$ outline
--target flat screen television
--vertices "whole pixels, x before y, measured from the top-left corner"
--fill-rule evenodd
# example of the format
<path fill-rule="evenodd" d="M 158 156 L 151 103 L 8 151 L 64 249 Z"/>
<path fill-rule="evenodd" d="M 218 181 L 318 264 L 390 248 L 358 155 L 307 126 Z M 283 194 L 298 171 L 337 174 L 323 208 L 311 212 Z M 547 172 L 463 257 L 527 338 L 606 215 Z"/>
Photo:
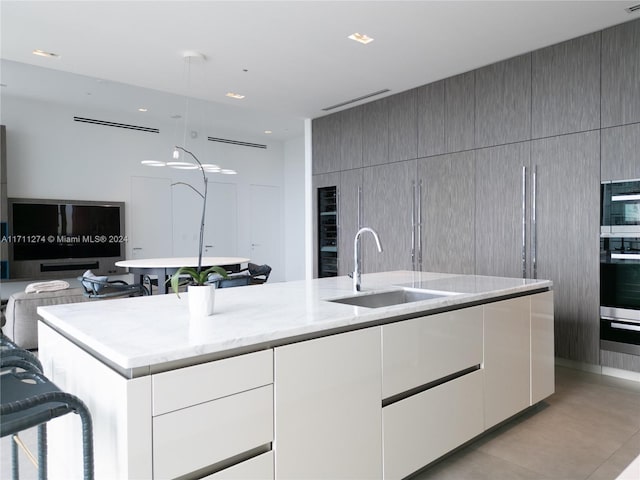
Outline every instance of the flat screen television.
<path fill-rule="evenodd" d="M 89 268 L 97 274 L 104 275 L 123 272 L 115 266 L 115 262 L 125 259 L 125 243 L 124 202 L 107 202 L 43 199 L 9 198 L 8 202 L 9 218 L 9 230 L 5 240 L 9 245 L 9 278 L 47 278 L 80 275 Z"/>

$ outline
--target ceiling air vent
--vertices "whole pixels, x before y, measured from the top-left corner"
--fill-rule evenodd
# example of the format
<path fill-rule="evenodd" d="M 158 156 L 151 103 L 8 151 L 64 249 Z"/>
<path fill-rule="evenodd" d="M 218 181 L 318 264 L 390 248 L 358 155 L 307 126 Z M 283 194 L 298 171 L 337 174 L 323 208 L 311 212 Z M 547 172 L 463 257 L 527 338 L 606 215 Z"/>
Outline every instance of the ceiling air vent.
<path fill-rule="evenodd" d="M 266 149 L 268 145 L 247 142 L 228 139 L 219 138 L 215 137 L 208 137 L 209 142 L 210 141 L 229 144 L 257 148 Z"/>
<path fill-rule="evenodd" d="M 153 133 L 159 133 L 159 128 L 154 128 L 139 126 L 125 124 L 93 119 L 81 117 L 74 117 L 74 121 L 79 122 L 114 127 L 146 132 Z"/>
<path fill-rule="evenodd" d="M 391 91 L 388 89 L 384 89 L 371 93 L 349 100 L 327 107 L 321 109 L 324 111 L 328 111 L 353 103 L 379 95 Z"/>
<path fill-rule="evenodd" d="M 628 13 L 633 13 L 640 10 L 640 4 L 635 4 L 637 5 L 634 5 L 625 9 Z"/>

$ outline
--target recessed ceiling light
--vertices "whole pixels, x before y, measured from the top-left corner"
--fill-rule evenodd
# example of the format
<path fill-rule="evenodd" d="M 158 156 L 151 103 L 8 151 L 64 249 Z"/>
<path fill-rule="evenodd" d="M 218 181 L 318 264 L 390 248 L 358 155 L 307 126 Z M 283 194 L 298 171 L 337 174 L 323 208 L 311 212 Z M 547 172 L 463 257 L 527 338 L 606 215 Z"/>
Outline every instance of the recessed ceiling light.
<path fill-rule="evenodd" d="M 137 109 L 139 110 L 137 111 L 142 112 L 146 112 L 149 110 L 146 108 L 142 107 Z"/>
<path fill-rule="evenodd" d="M 363 44 L 367 44 L 373 41 L 374 39 L 364 34 L 357 33 L 353 33 L 353 34 L 348 36 L 348 38 Z"/>
<path fill-rule="evenodd" d="M 246 97 L 243 95 L 231 92 L 229 92 L 225 95 L 228 97 L 236 99 L 242 99 Z"/>
<path fill-rule="evenodd" d="M 39 49 L 36 49 L 31 52 L 35 55 L 36 55 L 49 58 L 60 58 L 60 55 L 55 53 L 49 52 L 44 51 Z"/>
<path fill-rule="evenodd" d="M 267 134 L 271 134 L 274 133 L 270 130 L 265 130 L 264 133 Z"/>

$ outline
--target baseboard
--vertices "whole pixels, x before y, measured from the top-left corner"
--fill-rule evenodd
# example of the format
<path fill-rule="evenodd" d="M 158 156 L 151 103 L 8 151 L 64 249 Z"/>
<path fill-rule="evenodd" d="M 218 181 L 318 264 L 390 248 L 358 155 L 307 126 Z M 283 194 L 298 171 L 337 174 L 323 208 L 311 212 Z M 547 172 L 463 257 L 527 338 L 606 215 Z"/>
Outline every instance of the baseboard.
<path fill-rule="evenodd" d="M 637 372 L 626 370 L 610 367 L 602 366 L 602 374 L 622 379 L 634 381 L 640 383 L 640 372 Z"/>
<path fill-rule="evenodd" d="M 602 366 L 583 362 L 576 361 L 558 357 L 555 357 L 555 363 L 556 365 L 586 372 L 598 374 L 602 374 Z"/>
<path fill-rule="evenodd" d="M 636 372 L 627 370 L 604 366 L 591 364 L 583 362 L 575 361 L 558 357 L 555 357 L 555 364 L 564 367 L 596 374 L 605 375 L 622 379 L 634 381 L 640 383 L 640 372 Z"/>

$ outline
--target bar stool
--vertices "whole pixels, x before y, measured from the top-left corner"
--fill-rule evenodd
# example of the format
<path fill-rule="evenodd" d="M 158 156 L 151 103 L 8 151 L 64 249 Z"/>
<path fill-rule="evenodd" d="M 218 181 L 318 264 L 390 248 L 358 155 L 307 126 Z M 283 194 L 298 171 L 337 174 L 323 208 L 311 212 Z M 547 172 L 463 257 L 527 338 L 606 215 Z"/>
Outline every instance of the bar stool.
<path fill-rule="evenodd" d="M 72 412 L 79 414 L 82 424 L 83 450 L 83 471 L 85 480 L 94 480 L 93 455 L 93 443 L 92 422 L 90 414 L 84 403 L 74 395 L 62 391 L 42 374 L 40 363 L 34 355 L 27 351 L 16 347 L 3 335 L 1 340 L 0 365 L 2 372 L 0 376 L 0 437 L 12 435 L 12 479 L 19 480 L 18 447 L 13 438 L 18 432 L 38 426 L 38 478 L 43 480 L 47 478 L 47 455 L 46 422 Z"/>

